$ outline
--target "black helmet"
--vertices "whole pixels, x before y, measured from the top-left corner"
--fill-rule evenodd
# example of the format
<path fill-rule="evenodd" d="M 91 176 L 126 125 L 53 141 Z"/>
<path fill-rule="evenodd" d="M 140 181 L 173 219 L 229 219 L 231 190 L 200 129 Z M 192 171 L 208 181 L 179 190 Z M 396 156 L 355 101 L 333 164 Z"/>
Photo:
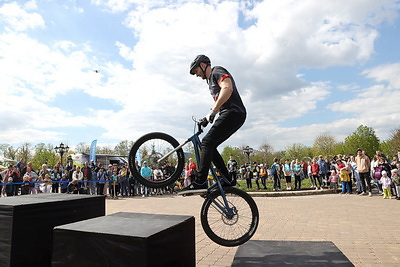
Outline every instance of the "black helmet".
<path fill-rule="evenodd" d="M 190 66 L 190 74 L 194 75 L 195 73 L 193 72 L 195 68 L 196 68 L 201 65 L 199 64 L 202 62 L 208 64 L 206 65 L 210 65 L 211 63 L 210 59 L 207 56 L 203 55 L 198 55 L 192 62 Z"/>

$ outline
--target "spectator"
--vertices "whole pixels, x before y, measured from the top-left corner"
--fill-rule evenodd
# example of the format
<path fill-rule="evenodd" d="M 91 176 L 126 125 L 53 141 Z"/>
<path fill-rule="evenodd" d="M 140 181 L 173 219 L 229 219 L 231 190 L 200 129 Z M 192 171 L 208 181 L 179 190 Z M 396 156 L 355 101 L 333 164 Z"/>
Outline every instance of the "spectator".
<path fill-rule="evenodd" d="M 303 179 L 307 179 L 309 177 L 308 174 L 308 163 L 304 160 L 303 159 L 302 168 L 302 172 L 303 170 L 302 176 L 303 174 Z"/>
<path fill-rule="evenodd" d="M 52 187 L 52 193 L 58 193 L 59 191 L 59 181 L 61 180 L 62 172 L 62 171 L 58 165 L 56 165 L 53 169 L 52 182 L 53 180 Z"/>
<path fill-rule="evenodd" d="M 317 163 L 319 166 L 319 181 L 321 181 L 325 184 L 327 184 L 327 180 L 328 180 L 327 176 L 328 172 L 328 166 L 326 162 L 323 158 L 321 154 Z M 322 185 L 320 185 L 320 189 L 322 190 Z"/>
<path fill-rule="evenodd" d="M 247 189 L 252 189 L 252 183 L 253 173 L 250 167 L 248 167 L 247 166 L 246 171 L 244 175 L 246 181 Z"/>
<path fill-rule="evenodd" d="M 118 174 L 118 170 L 116 168 L 113 170 L 113 174 L 111 176 L 110 188 L 110 195 L 111 197 L 116 199 L 118 197 L 119 187 L 119 180 L 120 176 Z"/>
<path fill-rule="evenodd" d="M 26 173 L 23 177 L 23 182 L 21 186 L 21 195 L 28 195 L 30 192 L 30 176 L 27 174 Z"/>
<path fill-rule="evenodd" d="M 371 180 L 370 171 L 370 167 L 371 165 L 370 160 L 367 155 L 364 154 L 366 153 L 359 148 L 357 151 L 357 155 L 355 159 L 357 167 L 357 170 L 359 174 L 362 185 L 362 190 L 363 192 L 359 195 L 366 195 L 367 188 L 367 184 L 370 198 L 372 195 Z"/>
<path fill-rule="evenodd" d="M 379 182 L 382 186 L 384 195 L 383 198 L 386 199 L 390 199 L 392 197 L 391 190 L 392 181 L 390 177 L 389 178 L 386 171 L 382 171 L 382 176 Z"/>
<path fill-rule="evenodd" d="M 332 189 L 336 192 L 337 191 L 337 187 L 338 177 L 339 176 L 336 171 L 336 170 L 333 169 L 331 172 L 329 177 L 330 189 Z"/>
<path fill-rule="evenodd" d="M 342 190 L 341 194 L 349 194 L 351 193 L 350 184 L 349 185 L 350 178 L 349 173 L 343 164 L 340 164 L 338 167 L 340 172 L 339 174 L 342 185 Z"/>
<path fill-rule="evenodd" d="M 78 166 L 76 166 L 76 168 L 72 175 L 72 181 L 76 180 L 76 184 L 75 182 L 74 186 L 76 185 L 80 190 L 80 188 L 82 185 L 80 184 L 83 179 L 83 173 L 81 172 L 81 168 Z"/>
<path fill-rule="evenodd" d="M 107 179 L 106 174 L 103 167 L 101 167 L 98 172 L 97 175 L 97 181 L 98 181 L 96 185 L 97 187 L 97 195 L 104 195 L 104 188 L 106 180 Z"/>
<path fill-rule="evenodd" d="M 398 171 L 397 167 L 396 169 L 392 169 L 391 171 L 393 183 L 395 187 L 396 191 L 396 199 L 399 200 L 400 200 L 400 176 L 398 172 Z M 397 163 L 398 165 L 400 164 L 398 163 Z"/>
<path fill-rule="evenodd" d="M 52 182 L 50 174 L 46 173 L 48 174 L 45 174 L 44 180 L 43 178 L 44 183 L 41 184 L 42 187 L 41 192 L 44 193 L 51 193 L 52 183 Z"/>
<path fill-rule="evenodd" d="M 83 177 L 83 186 L 81 183 L 81 187 L 85 188 L 86 193 L 89 194 L 91 193 L 92 170 L 88 163 L 89 162 L 85 162 L 84 166 L 81 170 Z"/>
<path fill-rule="evenodd" d="M 37 183 L 38 179 L 38 175 L 33 171 L 31 166 L 29 166 L 30 164 L 29 162 L 28 165 L 26 169 L 26 173 L 24 174 L 28 174 L 30 178 L 30 194 L 37 194 L 38 189 L 38 185 Z"/>
<path fill-rule="evenodd" d="M 316 182 L 314 178 L 312 176 L 312 161 L 309 160 L 308 162 L 307 173 L 309 178 L 310 178 L 312 185 L 313 190 L 315 187 L 316 189 L 316 183 L 314 182 Z"/>
<path fill-rule="evenodd" d="M 60 187 L 61 193 L 67 193 L 68 189 L 68 184 L 69 184 L 67 172 L 68 174 L 68 172 L 66 169 L 65 173 L 62 174 L 62 177 L 60 181 Z"/>
<path fill-rule="evenodd" d="M 189 186 L 195 179 L 197 174 L 197 166 L 195 162 L 194 162 L 192 158 L 189 158 L 188 169 L 188 176 L 189 180 L 188 182 Z"/>
<path fill-rule="evenodd" d="M 257 186 L 257 189 L 260 190 L 260 186 L 259 182 L 260 178 L 259 173 L 259 165 L 258 167 L 257 162 L 253 162 L 253 180 L 254 178 Z"/>
<path fill-rule="evenodd" d="M 120 187 L 121 195 L 126 197 L 129 196 L 129 181 L 128 172 L 126 166 L 123 166 L 120 171 L 119 176 L 120 174 L 120 180 L 121 182 Z"/>
<path fill-rule="evenodd" d="M 146 179 L 149 180 L 153 179 L 152 178 L 152 172 L 151 168 L 147 166 L 147 161 L 144 161 L 142 165 L 143 165 L 140 171 L 141 176 Z M 148 187 L 142 186 L 142 197 L 149 196 L 150 196 L 150 191 Z"/>
<path fill-rule="evenodd" d="M 97 191 L 97 186 L 96 188 L 97 180 L 97 175 L 96 166 L 93 165 L 95 164 L 93 164 L 90 166 L 92 174 L 91 176 L 91 180 L 89 184 L 90 194 L 92 195 L 96 195 Z M 93 161 L 91 162 L 93 163 Z"/>
<path fill-rule="evenodd" d="M 295 181 L 295 190 L 300 190 L 301 188 L 301 177 L 300 177 L 302 170 L 300 162 L 297 158 L 295 161 L 295 164 L 293 166 L 293 170 Z"/>
<path fill-rule="evenodd" d="M 231 185 L 234 186 L 236 185 L 237 177 L 238 165 L 233 155 L 230 155 L 229 161 L 227 163 L 228 172 L 230 177 L 228 177 L 231 181 Z M 265 188 L 265 185 L 264 186 Z"/>
<path fill-rule="evenodd" d="M 7 197 L 10 197 L 14 195 L 14 190 L 13 179 L 10 175 L 7 179 L 7 182 L 5 186 L 5 193 Z"/>
<path fill-rule="evenodd" d="M 267 170 L 265 164 L 261 164 L 260 171 L 260 177 L 263 187 L 263 189 L 267 189 L 266 184 L 268 173 L 267 175 Z M 236 181 L 236 177 L 235 176 L 235 180 L 231 180 L 234 181 Z"/>
<path fill-rule="evenodd" d="M 274 157 L 274 162 L 271 166 L 271 173 L 273 176 L 273 181 L 274 181 L 273 185 L 273 189 L 274 191 L 281 190 L 281 186 L 280 181 L 278 174 L 280 168 L 279 163 L 279 159 L 275 158 Z"/>
<path fill-rule="evenodd" d="M 77 178 L 73 177 L 73 180 L 69 183 L 67 192 L 70 194 L 78 194 L 79 190 L 79 187 Z"/>
<path fill-rule="evenodd" d="M 291 190 L 291 179 L 292 173 L 291 166 L 288 159 L 286 159 L 284 164 L 283 167 L 283 172 L 286 182 L 286 188 L 287 190 Z"/>
<path fill-rule="evenodd" d="M 362 192 L 362 185 L 359 174 L 357 169 L 357 165 L 355 161 L 355 157 L 352 155 L 351 154 L 349 161 L 349 165 L 351 166 L 354 180 L 355 180 L 356 186 L 356 190 L 357 194 L 363 193 Z"/>
<path fill-rule="evenodd" d="M 315 184 L 315 190 L 318 190 L 317 181 L 318 183 L 321 191 L 322 189 L 322 177 L 321 179 L 319 168 L 320 168 L 318 163 L 317 162 L 317 161 L 314 157 L 311 167 L 311 179 L 314 180 L 313 184 Z"/>

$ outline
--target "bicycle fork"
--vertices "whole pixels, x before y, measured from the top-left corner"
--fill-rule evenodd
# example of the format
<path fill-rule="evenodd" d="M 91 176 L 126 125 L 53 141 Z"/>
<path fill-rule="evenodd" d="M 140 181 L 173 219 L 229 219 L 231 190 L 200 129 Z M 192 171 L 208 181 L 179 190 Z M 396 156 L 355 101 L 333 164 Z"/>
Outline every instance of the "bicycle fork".
<path fill-rule="evenodd" d="M 207 198 L 215 205 L 215 208 L 220 214 L 225 216 L 229 220 L 233 218 L 236 214 L 234 210 L 234 207 L 229 205 L 229 201 L 228 201 L 224 190 L 219 180 L 218 180 L 216 184 L 218 188 L 219 189 L 212 187 L 209 189 L 219 190 L 221 195 L 222 201 L 220 200 L 216 200 L 212 195 L 212 190 L 208 191 L 209 192 L 202 197 Z"/>

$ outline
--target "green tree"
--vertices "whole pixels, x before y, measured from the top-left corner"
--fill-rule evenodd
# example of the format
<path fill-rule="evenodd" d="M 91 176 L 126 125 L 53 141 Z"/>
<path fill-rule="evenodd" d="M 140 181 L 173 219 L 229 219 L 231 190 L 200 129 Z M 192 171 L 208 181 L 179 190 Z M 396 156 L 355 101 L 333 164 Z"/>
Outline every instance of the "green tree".
<path fill-rule="evenodd" d="M 321 155 L 326 156 L 335 154 L 335 150 L 337 142 L 336 141 L 334 137 L 328 133 L 323 133 L 319 135 L 314 139 L 313 145 L 311 149 L 312 153 L 314 156 Z"/>
<path fill-rule="evenodd" d="M 273 155 L 274 151 L 273 146 L 268 143 L 264 141 L 260 146 L 258 152 L 258 153 L 260 156 L 259 162 L 262 163 L 272 162 L 273 160 Z"/>
<path fill-rule="evenodd" d="M 311 155 L 311 148 L 299 143 L 295 143 L 285 148 L 284 159 L 287 159 L 292 160 L 297 159 L 302 160 L 310 157 Z"/>
<path fill-rule="evenodd" d="M 388 155 L 393 155 L 400 151 L 400 128 L 398 128 L 396 129 L 391 131 L 390 137 L 389 138 L 387 142 L 387 147 L 385 150 L 382 146 L 382 143 L 381 146 L 381 150 Z"/>
<path fill-rule="evenodd" d="M 114 149 L 117 155 L 128 156 L 131 148 L 133 144 L 133 142 L 132 141 L 124 140 L 117 144 Z"/>
<path fill-rule="evenodd" d="M 355 154 L 358 148 L 360 148 L 365 151 L 366 151 L 367 155 L 371 156 L 375 154 L 375 151 L 379 149 L 379 140 L 375 133 L 374 129 L 371 127 L 360 125 L 352 134 L 346 137 L 343 146 L 343 150 L 345 154 Z"/>
<path fill-rule="evenodd" d="M 38 170 L 42 165 L 42 164 L 46 164 L 49 166 L 53 166 L 58 162 L 59 158 L 56 154 L 52 145 L 48 143 L 47 147 L 44 143 L 40 143 L 36 145 L 35 145 L 34 149 L 35 151 L 34 155 L 31 161 L 33 165 L 34 170 Z"/>
<path fill-rule="evenodd" d="M 0 150 L 1 150 L 4 157 L 11 159 L 16 160 L 17 153 L 17 149 L 16 149 L 12 146 L 8 144 L 1 144 L 0 146 Z"/>
<path fill-rule="evenodd" d="M 32 158 L 31 145 L 31 144 L 27 142 L 23 144 L 17 149 L 17 154 L 16 156 L 18 161 L 22 161 L 26 163 L 25 164 Z"/>
<path fill-rule="evenodd" d="M 240 153 L 240 151 L 236 148 L 229 146 L 225 146 L 221 154 L 222 158 L 223 158 L 225 163 L 227 163 L 229 160 L 230 155 L 233 155 L 236 161 L 238 161 Z"/>

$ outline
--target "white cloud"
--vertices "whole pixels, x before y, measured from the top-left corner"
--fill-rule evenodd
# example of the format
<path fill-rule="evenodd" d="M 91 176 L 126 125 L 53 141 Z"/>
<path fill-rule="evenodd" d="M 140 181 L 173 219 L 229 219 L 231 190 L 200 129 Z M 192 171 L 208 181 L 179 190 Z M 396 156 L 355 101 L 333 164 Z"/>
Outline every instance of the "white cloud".
<path fill-rule="evenodd" d="M 0 22 L 2 21 L 6 23 L 12 30 L 19 31 L 24 31 L 28 29 L 33 29 L 37 27 L 44 27 L 45 23 L 41 15 L 37 13 L 29 13 L 16 3 L 14 2 L 12 3 L 6 3 L 0 7 Z M 35 2 L 27 2 L 25 6 L 27 10 L 35 9 Z"/>
<path fill-rule="evenodd" d="M 383 65 L 367 70 L 366 70 L 362 73 L 367 77 L 373 79 L 378 82 L 387 82 L 391 88 L 392 87 L 399 89 L 400 87 L 400 63 L 394 63 L 392 64 L 387 64 Z"/>

